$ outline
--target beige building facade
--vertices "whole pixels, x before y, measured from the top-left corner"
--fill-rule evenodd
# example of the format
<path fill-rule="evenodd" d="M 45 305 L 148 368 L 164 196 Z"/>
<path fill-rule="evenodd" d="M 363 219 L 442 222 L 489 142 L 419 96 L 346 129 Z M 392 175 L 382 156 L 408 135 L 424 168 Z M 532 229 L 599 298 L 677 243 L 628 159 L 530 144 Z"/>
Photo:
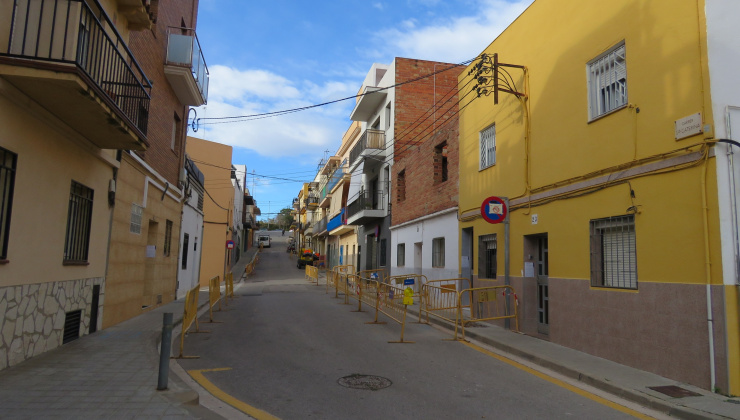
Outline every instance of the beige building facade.
<path fill-rule="evenodd" d="M 116 173 L 121 164 L 115 149 L 143 150 L 148 146 L 144 121 L 148 115 L 150 89 L 149 80 L 136 64 L 118 76 L 133 83 L 126 100 L 117 80 L 107 79 L 92 70 L 94 66 L 118 66 L 135 60 L 128 46 L 130 32 L 150 26 L 154 15 L 141 2 L 114 21 L 109 19 L 124 2 L 108 1 L 102 6 L 97 2 L 60 1 L 56 4 L 28 1 L 0 2 L 0 122 L 3 128 L 0 138 L 0 369 L 20 363 L 102 327 L 106 292 L 106 267 L 112 210 L 110 197 Z M 100 50 L 118 45 L 119 56 L 101 60 Z M 111 43 L 89 44 L 88 39 L 104 32 Z M 85 33 L 80 31 L 80 22 L 87 22 Z M 89 20 L 92 15 L 101 17 L 95 21 Z"/>

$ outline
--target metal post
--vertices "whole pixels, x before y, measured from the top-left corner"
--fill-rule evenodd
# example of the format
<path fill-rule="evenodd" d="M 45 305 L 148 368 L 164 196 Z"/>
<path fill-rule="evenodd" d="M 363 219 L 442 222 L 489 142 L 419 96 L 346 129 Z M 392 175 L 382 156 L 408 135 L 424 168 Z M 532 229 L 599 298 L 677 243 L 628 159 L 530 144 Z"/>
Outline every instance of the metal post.
<path fill-rule="evenodd" d="M 509 287 L 510 283 L 510 213 L 507 211 L 506 217 L 504 221 L 505 229 L 505 273 L 504 284 Z M 508 293 L 506 296 L 505 304 L 507 312 L 508 313 L 510 306 L 510 297 Z M 510 330 L 510 321 L 507 317 L 505 320 L 505 328 Z M 507 209 L 509 209 L 509 202 L 508 198 L 502 198 L 505 204 Z"/>
<path fill-rule="evenodd" d="M 173 324 L 173 313 L 163 313 L 163 320 L 162 335 L 160 349 L 160 358 L 157 390 L 166 390 L 168 384 L 169 362 L 171 351 L 171 347 Z"/>

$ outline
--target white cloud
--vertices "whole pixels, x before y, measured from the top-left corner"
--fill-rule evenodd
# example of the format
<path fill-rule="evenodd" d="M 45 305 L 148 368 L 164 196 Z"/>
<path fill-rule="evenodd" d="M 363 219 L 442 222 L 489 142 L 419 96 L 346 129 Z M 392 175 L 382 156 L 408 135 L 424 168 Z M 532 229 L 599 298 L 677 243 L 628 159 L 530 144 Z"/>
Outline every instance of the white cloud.
<path fill-rule="evenodd" d="M 398 56 L 448 62 L 460 62 L 475 57 L 530 5 L 533 0 L 518 0 L 514 1 L 496 0 L 481 0 L 471 15 L 448 18 L 426 25 L 419 25 L 417 21 L 407 20 L 400 23 L 398 28 L 387 29 L 378 33 L 379 44 L 385 46 L 385 51 L 393 56 Z"/>
<path fill-rule="evenodd" d="M 378 2 L 372 4 L 373 7 L 381 11 L 385 10 L 384 9 L 384 5 L 382 3 Z"/>
<path fill-rule="evenodd" d="M 240 70 L 222 65 L 215 65 L 210 68 L 209 100 L 222 101 L 246 101 L 253 97 L 264 99 L 290 99 L 300 97 L 300 92 L 287 78 L 262 70 Z"/>
<path fill-rule="evenodd" d="M 349 100 L 331 105 L 285 115 L 247 120 L 231 119 L 208 119 L 229 116 L 245 116 L 298 108 L 354 95 L 357 89 L 352 82 L 328 81 L 320 85 L 306 81 L 295 82 L 265 70 L 243 70 L 216 64 L 212 69 L 208 105 L 197 109 L 199 121 L 199 131 L 190 135 L 229 145 L 253 150 L 261 155 L 274 157 L 299 155 L 327 149 L 336 149 L 349 123 L 347 118 L 355 101 Z"/>

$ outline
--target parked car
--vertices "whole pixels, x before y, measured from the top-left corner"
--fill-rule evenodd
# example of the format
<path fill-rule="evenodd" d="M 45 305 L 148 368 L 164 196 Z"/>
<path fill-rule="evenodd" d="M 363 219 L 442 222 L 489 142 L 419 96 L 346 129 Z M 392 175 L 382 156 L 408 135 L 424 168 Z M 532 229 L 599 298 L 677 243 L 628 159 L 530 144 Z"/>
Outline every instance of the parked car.
<path fill-rule="evenodd" d="M 263 247 L 264 248 L 269 248 L 271 245 L 271 237 L 268 235 L 262 235 L 258 237 L 259 245 Z"/>

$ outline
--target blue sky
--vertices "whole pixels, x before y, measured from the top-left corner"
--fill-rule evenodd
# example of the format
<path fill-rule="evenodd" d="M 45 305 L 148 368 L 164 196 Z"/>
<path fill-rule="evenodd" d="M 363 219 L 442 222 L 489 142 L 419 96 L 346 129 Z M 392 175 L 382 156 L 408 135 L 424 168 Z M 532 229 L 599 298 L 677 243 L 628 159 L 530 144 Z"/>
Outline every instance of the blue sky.
<path fill-rule="evenodd" d="M 373 62 L 390 64 L 395 56 L 458 63 L 475 57 L 530 4 L 533 0 L 395 0 L 391 1 L 327 0 L 306 1 L 276 0 L 265 2 L 238 0 L 200 0 L 197 32 L 210 72 L 208 105 L 197 109 L 200 125 L 196 133 L 189 131 L 189 135 L 234 146 L 233 163 L 247 165 L 247 184 L 263 214 L 261 220 L 290 205 L 303 183 L 313 180 L 320 160 L 326 152 L 332 156 L 340 146 L 342 136 L 349 126 L 353 100 L 278 117 L 228 123 L 213 118 L 256 114 L 296 108 L 351 96 L 357 93 Z"/>

